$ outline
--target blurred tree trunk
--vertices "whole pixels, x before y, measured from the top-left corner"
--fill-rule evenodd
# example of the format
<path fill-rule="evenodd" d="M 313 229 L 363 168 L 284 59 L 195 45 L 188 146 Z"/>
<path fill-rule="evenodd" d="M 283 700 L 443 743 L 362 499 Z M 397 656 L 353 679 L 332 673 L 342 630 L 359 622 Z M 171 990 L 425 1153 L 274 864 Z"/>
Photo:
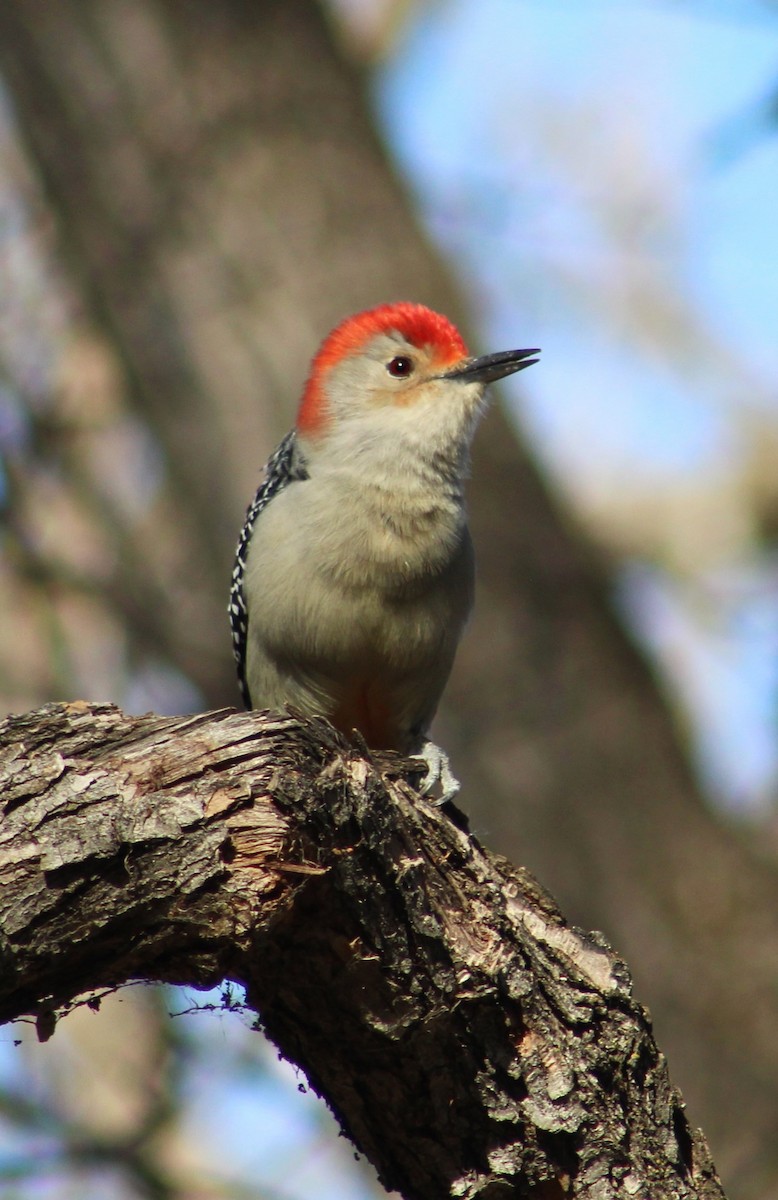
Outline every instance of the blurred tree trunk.
<path fill-rule="evenodd" d="M 90 306 L 126 368 L 135 400 L 165 449 L 201 557 L 167 600 L 174 627 L 177 595 L 200 589 L 220 605 L 236 533 L 262 461 L 288 423 L 312 351 L 323 333 L 345 312 L 390 299 L 411 297 L 462 318 L 462 306 L 445 271 L 415 225 L 410 204 L 378 145 L 360 79 L 335 50 L 321 12 L 308 0 L 57 0 L 7 0 L 0 8 L 0 61 L 24 134 L 59 221 L 64 246 Z M 750 1164 L 734 1195 L 752 1198 L 773 1193 L 778 1169 L 774 1132 L 778 1107 L 778 887 L 774 874 L 704 811 L 661 694 L 610 610 L 606 580 L 590 547 L 557 509 L 500 413 L 494 410 L 479 434 L 471 495 L 480 571 L 476 620 L 460 656 L 441 721 L 441 734 L 470 793 L 492 798 L 473 822 L 490 842 L 531 867 L 583 925 L 599 925 L 634 967 L 639 997 L 649 1002 L 676 1078 L 709 1138 L 725 1180 Z M 197 637 L 218 649 L 197 679 L 209 704 L 235 697 L 225 630 L 207 627 Z"/>

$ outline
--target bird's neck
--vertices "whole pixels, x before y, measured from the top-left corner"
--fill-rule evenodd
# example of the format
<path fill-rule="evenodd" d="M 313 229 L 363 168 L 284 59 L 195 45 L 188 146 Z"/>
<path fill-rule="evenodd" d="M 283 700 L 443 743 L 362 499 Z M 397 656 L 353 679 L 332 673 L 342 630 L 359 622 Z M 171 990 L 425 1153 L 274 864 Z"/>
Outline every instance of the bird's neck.
<path fill-rule="evenodd" d="M 305 454 L 310 474 L 324 482 L 328 480 L 368 499 L 372 494 L 378 501 L 383 496 L 391 499 L 390 509 L 399 503 L 412 509 L 427 505 L 461 509 L 463 502 L 463 483 L 469 472 L 469 457 L 472 428 L 469 423 L 453 430 L 448 437 L 426 437 L 417 429 L 392 430 L 393 436 L 383 436 L 371 426 L 346 432 L 334 431 L 324 453 L 318 453 L 315 445 L 306 447 Z"/>

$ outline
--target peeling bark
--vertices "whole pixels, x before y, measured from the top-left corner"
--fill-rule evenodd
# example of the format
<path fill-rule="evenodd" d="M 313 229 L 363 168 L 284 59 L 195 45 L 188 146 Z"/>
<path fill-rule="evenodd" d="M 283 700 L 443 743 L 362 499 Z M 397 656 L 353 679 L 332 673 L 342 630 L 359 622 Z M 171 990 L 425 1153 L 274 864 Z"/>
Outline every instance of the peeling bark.
<path fill-rule="evenodd" d="M 384 755 L 379 765 L 338 737 L 326 723 L 281 716 L 224 711 L 183 718 L 127 717 L 113 706 L 73 703 L 10 718 L 0 726 L 0 799 L 4 812 L 0 849 L 0 1015 L 6 1021 L 32 1012 L 44 1037 L 52 1031 L 56 1010 L 84 991 L 140 978 L 208 987 L 226 977 L 242 984 L 267 1033 L 327 1100 L 345 1132 L 378 1169 L 382 1182 L 412 1200 L 442 1197 L 723 1197 L 702 1132 L 692 1128 L 652 1036 L 647 1011 L 632 998 L 629 972 L 600 935 L 571 927 L 529 873 L 488 852 L 466 831 L 457 811 L 443 812 L 419 798 L 408 782 L 412 764 Z"/>

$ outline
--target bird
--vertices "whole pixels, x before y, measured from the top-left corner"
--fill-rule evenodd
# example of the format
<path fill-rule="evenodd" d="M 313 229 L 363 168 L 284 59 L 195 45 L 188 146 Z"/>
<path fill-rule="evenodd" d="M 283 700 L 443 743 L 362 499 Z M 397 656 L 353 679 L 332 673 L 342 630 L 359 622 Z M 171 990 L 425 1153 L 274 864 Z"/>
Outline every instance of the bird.
<path fill-rule="evenodd" d="M 473 435 L 484 408 L 486 386 L 537 362 L 538 349 L 523 349 L 472 357 L 453 322 L 419 303 L 387 303 L 347 317 L 329 333 L 314 356 L 293 427 L 269 459 L 246 516 L 237 547 L 228 608 L 241 695 L 247 708 L 281 710 L 288 704 L 305 716 L 326 718 L 348 738 L 356 729 L 370 748 L 420 756 L 426 765 L 420 791 L 441 804 L 455 796 L 460 788 L 444 752 L 427 737 L 474 599 L 474 558 L 464 494 Z"/>

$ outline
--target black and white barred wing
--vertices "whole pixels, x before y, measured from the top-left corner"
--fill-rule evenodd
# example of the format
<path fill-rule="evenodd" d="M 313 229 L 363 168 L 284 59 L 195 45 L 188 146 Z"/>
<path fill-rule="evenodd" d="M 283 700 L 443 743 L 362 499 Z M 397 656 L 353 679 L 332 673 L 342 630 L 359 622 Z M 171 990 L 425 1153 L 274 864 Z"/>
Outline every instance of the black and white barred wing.
<path fill-rule="evenodd" d="M 244 524 L 238 541 L 232 577 L 228 610 L 231 628 L 233 650 L 237 665 L 238 679 L 242 698 L 246 707 L 250 709 L 252 705 L 246 679 L 246 654 L 248 630 L 248 614 L 243 587 L 248 551 L 254 526 L 258 516 L 271 500 L 291 482 L 309 478 L 298 448 L 294 429 L 281 442 L 265 466 L 263 479 L 248 507 Z"/>

